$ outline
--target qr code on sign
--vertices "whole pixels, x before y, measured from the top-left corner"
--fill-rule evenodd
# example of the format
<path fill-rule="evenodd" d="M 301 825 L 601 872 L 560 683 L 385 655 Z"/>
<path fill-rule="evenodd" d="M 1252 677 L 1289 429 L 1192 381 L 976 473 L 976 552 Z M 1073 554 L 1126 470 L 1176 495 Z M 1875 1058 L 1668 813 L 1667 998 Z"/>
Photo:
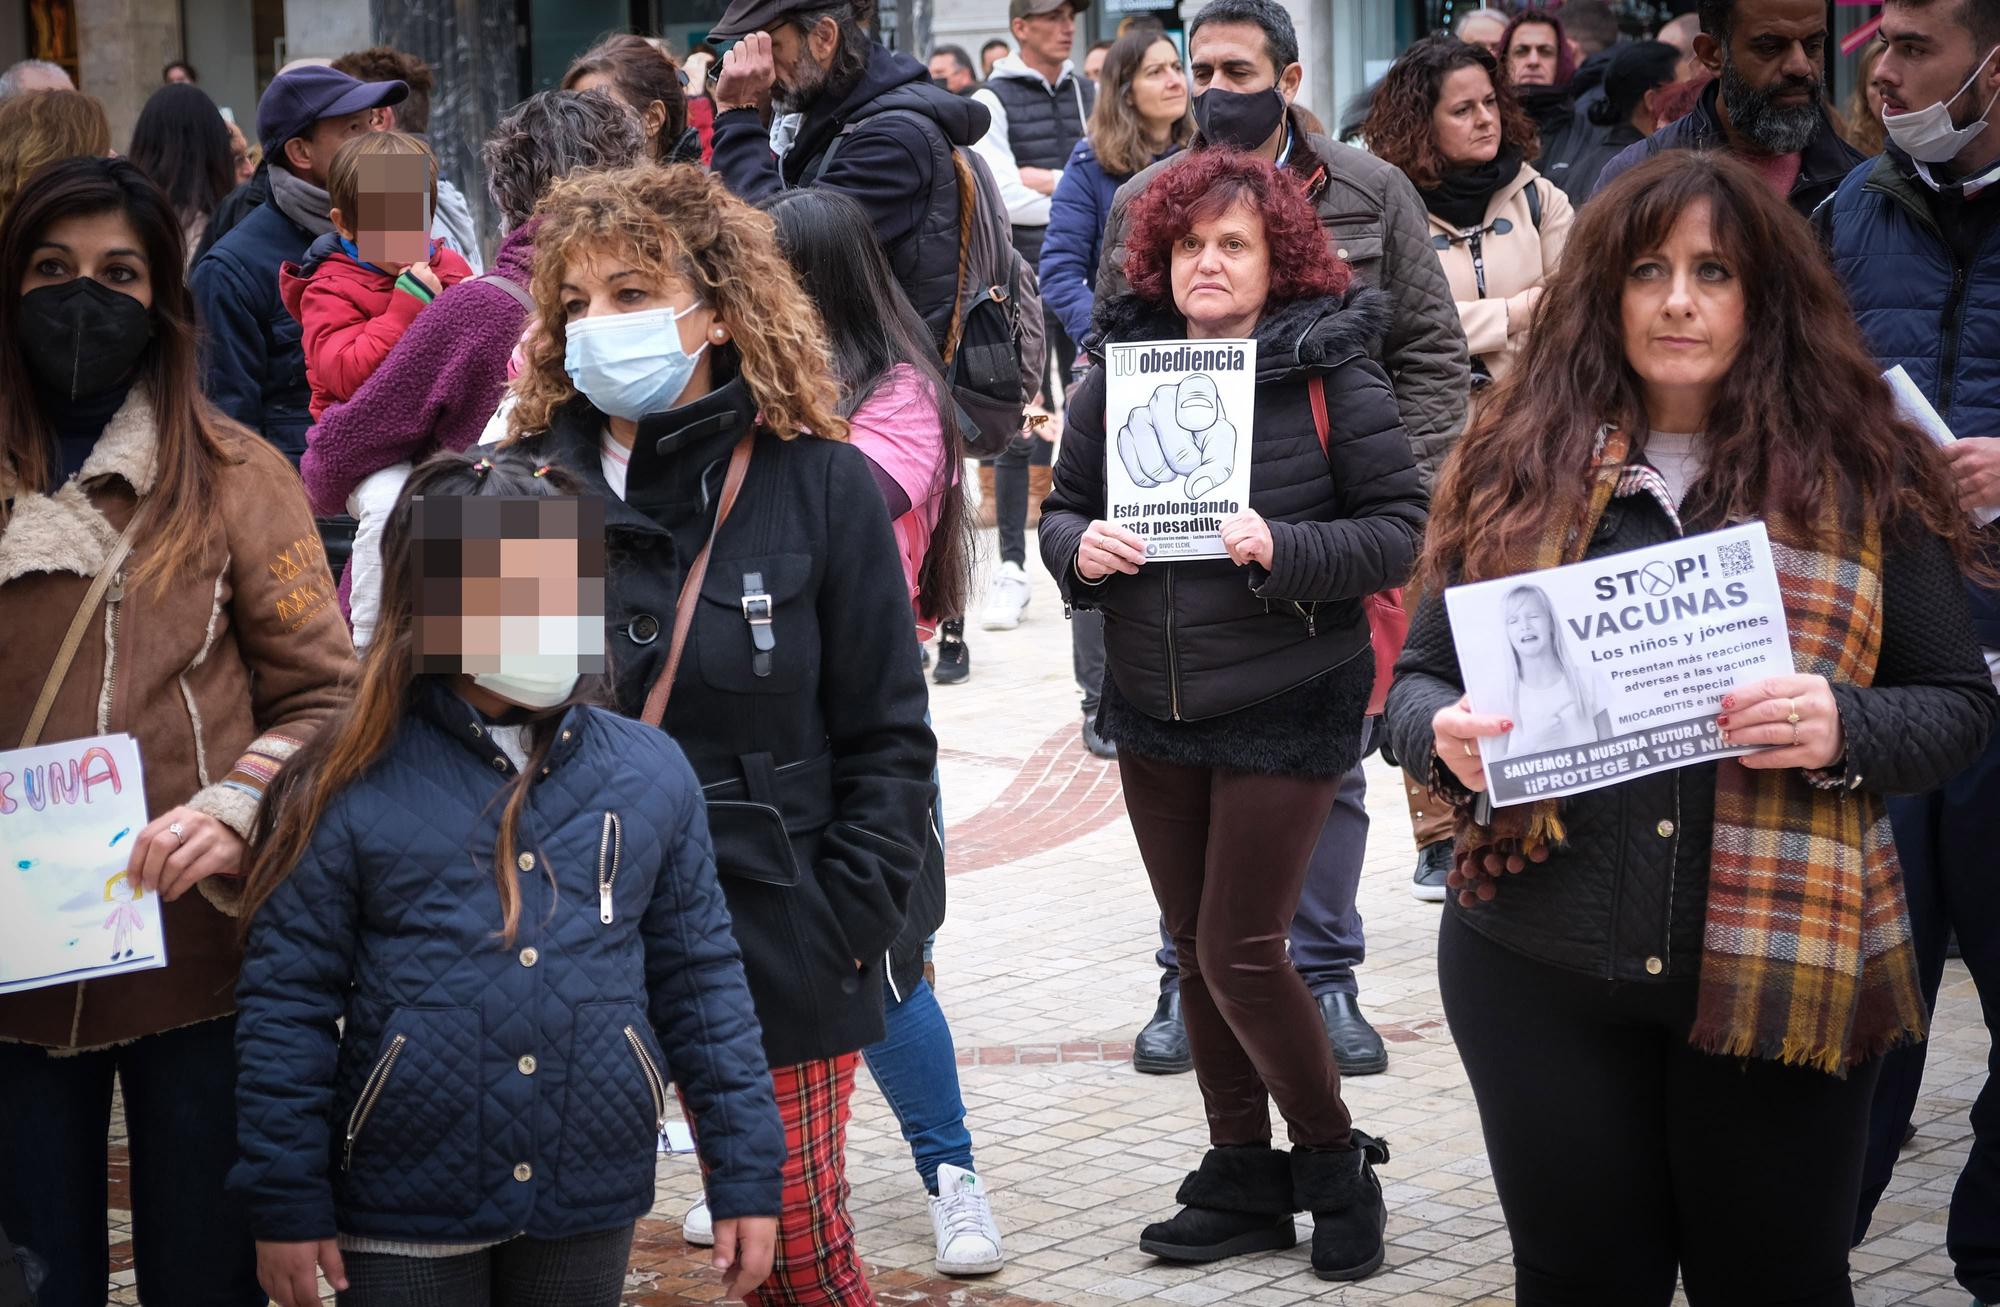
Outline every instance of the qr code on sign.
<path fill-rule="evenodd" d="M 1750 543 L 1745 540 L 1720 544 L 1717 548 L 1717 559 L 1721 576 L 1725 579 L 1751 573 L 1755 567 L 1754 554 Z"/>

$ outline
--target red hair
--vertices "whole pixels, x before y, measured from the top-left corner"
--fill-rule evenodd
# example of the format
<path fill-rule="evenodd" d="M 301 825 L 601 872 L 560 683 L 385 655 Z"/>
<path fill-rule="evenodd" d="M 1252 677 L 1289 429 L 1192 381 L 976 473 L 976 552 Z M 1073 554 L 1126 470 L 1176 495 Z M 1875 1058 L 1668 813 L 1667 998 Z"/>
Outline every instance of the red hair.
<path fill-rule="evenodd" d="M 1271 272 L 1268 302 L 1275 303 L 1342 294 L 1351 280 L 1351 268 L 1332 254 L 1312 202 L 1293 178 L 1268 162 L 1233 149 L 1207 148 L 1182 153 L 1132 201 L 1125 270 L 1128 283 L 1141 298 L 1161 305 L 1171 305 L 1173 245 L 1200 223 L 1215 219 L 1240 201 L 1263 219 Z"/>

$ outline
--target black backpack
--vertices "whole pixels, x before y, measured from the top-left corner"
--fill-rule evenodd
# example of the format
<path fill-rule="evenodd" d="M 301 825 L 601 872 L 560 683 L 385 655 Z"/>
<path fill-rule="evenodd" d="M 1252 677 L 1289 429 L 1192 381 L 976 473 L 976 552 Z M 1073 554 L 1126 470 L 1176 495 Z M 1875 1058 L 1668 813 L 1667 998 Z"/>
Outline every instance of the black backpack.
<path fill-rule="evenodd" d="M 986 162 L 967 147 L 951 146 L 959 200 L 958 284 L 942 356 L 945 378 L 959 411 L 959 426 L 967 455 L 984 459 L 998 455 L 1021 432 L 1024 409 L 1041 393 L 1047 336 L 1035 270 L 1015 251 L 1005 205 Z M 934 132 L 940 130 L 930 117 L 911 108 L 886 108 L 847 122 L 813 171 L 816 178 L 827 169 L 846 137 L 870 117 L 900 113 Z"/>

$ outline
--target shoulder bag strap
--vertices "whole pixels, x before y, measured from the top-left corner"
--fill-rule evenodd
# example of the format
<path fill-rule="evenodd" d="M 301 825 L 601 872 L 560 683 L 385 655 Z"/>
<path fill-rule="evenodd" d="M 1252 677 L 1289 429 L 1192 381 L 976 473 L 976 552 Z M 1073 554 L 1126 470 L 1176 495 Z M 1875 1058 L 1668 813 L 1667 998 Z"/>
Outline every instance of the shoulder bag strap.
<path fill-rule="evenodd" d="M 535 303 L 527 291 L 518 283 L 506 275 L 497 273 L 489 273 L 473 279 L 476 283 L 492 285 L 503 290 L 532 315 L 535 311 Z"/>
<path fill-rule="evenodd" d="M 716 516 L 707 540 L 690 565 L 678 598 L 667 660 L 649 692 L 641 716 L 642 722 L 655 727 L 661 726 L 699 601 L 701 587 L 716 539 L 738 496 L 746 476 L 755 438 L 755 428 L 743 436 L 732 452 L 720 494 Z"/>
<path fill-rule="evenodd" d="M 134 507 L 132 518 L 98 571 L 75 614 L 55 657 L 18 747 L 28 748 L 37 744 L 56 696 L 77 653 L 88 625 L 133 546 L 142 515 L 142 504 Z"/>
<path fill-rule="evenodd" d="M 1324 456 L 1330 456 L 1329 444 L 1330 424 L 1325 391 L 1323 374 L 1314 373 L 1308 380 L 1308 392 L 1317 436 Z"/>

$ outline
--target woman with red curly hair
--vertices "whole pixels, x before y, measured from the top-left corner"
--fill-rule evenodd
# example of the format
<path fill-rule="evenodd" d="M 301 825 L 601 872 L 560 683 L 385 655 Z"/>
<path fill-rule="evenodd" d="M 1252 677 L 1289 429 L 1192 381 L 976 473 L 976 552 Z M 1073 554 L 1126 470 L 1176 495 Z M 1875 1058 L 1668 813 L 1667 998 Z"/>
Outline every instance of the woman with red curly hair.
<path fill-rule="evenodd" d="M 1504 376 L 1524 342 L 1546 277 L 1561 257 L 1575 215 L 1567 195 L 1530 165 L 1539 151 L 1535 128 L 1487 49 L 1439 33 L 1414 44 L 1398 58 L 1377 86 L 1364 130 L 1374 154 L 1404 171 L 1426 205 L 1432 242 L 1451 287 L 1472 358 L 1475 390 Z"/>
<path fill-rule="evenodd" d="M 1288 958 L 1285 941 L 1311 855 L 1345 774 L 1356 763 L 1374 672 L 1362 597 L 1402 582 L 1425 524 L 1425 497 L 1387 375 L 1372 358 L 1390 317 L 1384 292 L 1350 286 L 1350 270 L 1332 257 L 1310 201 L 1287 176 L 1248 154 L 1211 148 L 1170 164 L 1132 204 L 1125 269 L 1132 293 L 1099 300 L 1094 317 L 1104 343 L 1254 338 L 1257 386 L 1251 423 L 1249 504 L 1221 527 L 1228 559 L 1148 562 L 1144 539 L 1106 520 L 1107 427 L 1105 373 L 1100 360 L 1074 396 L 1039 534 L 1043 556 L 1071 606 L 1104 613 L 1107 663 L 1098 727 L 1116 746 L 1128 813 L 1181 967 L 1182 1006 L 1213 1145 L 1179 1191 L 1181 1213 L 1142 1232 L 1142 1250 L 1187 1263 L 1293 1246 L 1295 1211 L 1315 1213 L 1313 1268 L 1323 1279 L 1361 1279 L 1381 1265 L 1384 1206 L 1373 1166 L 1387 1161 L 1387 1147 L 1352 1127 L 1314 997 Z M 1120 451 L 1185 476 L 1196 491 L 1229 471 L 1176 430 L 1165 440 L 1136 424 L 1118 432 Z M 1270 1100 L 1287 1122 L 1293 1152 L 1271 1148 Z"/>

